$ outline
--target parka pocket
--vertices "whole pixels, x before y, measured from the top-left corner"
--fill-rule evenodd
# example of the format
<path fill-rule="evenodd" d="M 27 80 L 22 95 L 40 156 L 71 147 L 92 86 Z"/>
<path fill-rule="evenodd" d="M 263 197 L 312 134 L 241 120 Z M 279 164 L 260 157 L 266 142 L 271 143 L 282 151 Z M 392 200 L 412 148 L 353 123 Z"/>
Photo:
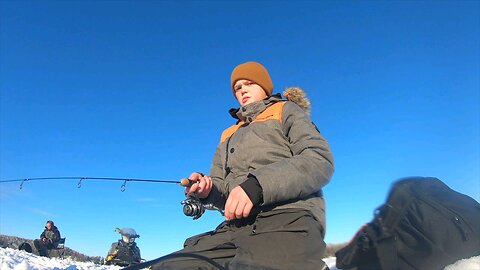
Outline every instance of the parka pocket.
<path fill-rule="evenodd" d="M 277 210 L 273 210 L 268 212 L 263 212 L 258 214 L 255 222 L 252 227 L 251 235 L 255 235 L 268 233 L 285 232 L 292 232 L 307 236 L 310 229 L 312 229 L 313 222 L 316 222 L 312 215 L 308 211 L 301 209 L 281 209 Z"/>
<path fill-rule="evenodd" d="M 214 232 L 215 231 L 211 231 L 207 232 L 190 237 L 185 240 L 184 244 L 184 248 L 186 247 L 190 247 L 194 246 L 198 243 L 200 239 L 204 238 L 204 237 L 212 235 Z"/>

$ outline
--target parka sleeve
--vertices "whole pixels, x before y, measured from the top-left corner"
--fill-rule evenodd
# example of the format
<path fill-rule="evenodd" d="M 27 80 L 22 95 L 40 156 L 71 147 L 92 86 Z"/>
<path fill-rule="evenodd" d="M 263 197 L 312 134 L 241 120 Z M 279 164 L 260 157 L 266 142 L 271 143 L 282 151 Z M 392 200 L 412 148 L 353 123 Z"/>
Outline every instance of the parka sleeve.
<path fill-rule="evenodd" d="M 57 229 L 55 230 L 54 231 L 53 238 L 51 239 L 53 243 L 60 241 L 61 236 L 59 230 Z"/>
<path fill-rule="evenodd" d="M 304 198 L 321 190 L 321 188 L 327 184 L 333 174 L 334 168 L 333 156 L 328 143 L 321 134 L 305 112 L 298 106 L 292 102 L 288 102 L 283 106 L 282 117 L 282 125 L 283 133 L 289 141 L 292 157 L 283 159 L 257 169 L 250 173 L 258 179 L 263 191 L 263 204 L 266 205 L 291 200 Z"/>
<path fill-rule="evenodd" d="M 205 204 L 211 204 L 218 208 L 223 209 L 225 205 L 227 196 L 227 188 L 223 179 L 223 173 L 220 154 L 220 144 L 216 149 L 213 159 L 211 168 L 210 173 L 210 177 L 212 178 L 213 184 L 212 189 L 208 197 L 201 200 Z"/>

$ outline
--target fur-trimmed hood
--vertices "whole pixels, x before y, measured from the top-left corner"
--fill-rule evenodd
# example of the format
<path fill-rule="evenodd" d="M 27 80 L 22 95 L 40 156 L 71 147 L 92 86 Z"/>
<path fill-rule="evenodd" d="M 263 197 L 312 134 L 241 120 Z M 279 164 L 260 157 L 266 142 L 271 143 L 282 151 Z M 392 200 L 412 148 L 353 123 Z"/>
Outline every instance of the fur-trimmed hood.
<path fill-rule="evenodd" d="M 299 106 L 308 114 L 310 114 L 311 104 L 310 100 L 306 97 L 306 94 L 304 90 L 299 87 L 289 87 L 283 92 L 283 96 L 290 101 L 294 102 L 295 103 Z"/>
<path fill-rule="evenodd" d="M 237 114 L 250 114 L 246 111 L 252 111 L 251 116 L 252 117 L 262 111 L 261 107 L 265 108 L 267 106 L 273 102 L 281 101 L 282 96 L 278 93 L 270 96 L 261 101 L 255 102 L 239 108 L 230 108 L 229 113 L 234 119 L 247 118 L 245 117 L 241 117 Z M 300 107 L 309 115 L 310 113 L 311 104 L 310 100 L 306 97 L 306 93 L 302 88 L 298 87 L 289 87 L 283 92 L 283 96 L 288 100 L 296 104 Z M 242 108 L 242 112 L 239 111 Z"/>

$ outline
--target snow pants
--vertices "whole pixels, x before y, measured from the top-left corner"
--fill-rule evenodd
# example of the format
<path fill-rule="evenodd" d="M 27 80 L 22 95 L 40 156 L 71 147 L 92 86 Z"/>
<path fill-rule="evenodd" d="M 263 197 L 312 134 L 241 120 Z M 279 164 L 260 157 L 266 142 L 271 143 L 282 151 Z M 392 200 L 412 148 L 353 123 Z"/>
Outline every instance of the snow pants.
<path fill-rule="evenodd" d="M 306 270 L 312 269 L 317 270 L 328 269 L 322 259 L 326 246 L 324 240 L 324 229 L 318 221 L 308 211 L 301 209 L 281 209 L 261 213 L 254 217 L 239 220 L 227 221 L 220 224 L 215 230 L 189 238 L 185 241 L 184 248 L 172 254 L 184 253 L 195 254 L 207 257 L 221 265 L 226 269 L 253 269 L 278 270 L 282 269 L 289 270 L 299 269 Z M 195 258 L 182 257 L 168 260 L 155 265 L 153 269 L 157 270 L 164 269 L 195 269 L 208 270 L 219 269 L 206 261 Z"/>
<path fill-rule="evenodd" d="M 50 241 L 44 242 L 40 239 L 35 239 L 34 241 L 34 245 L 38 252 L 40 256 L 48 257 L 48 250 L 54 248 L 54 246 Z"/>

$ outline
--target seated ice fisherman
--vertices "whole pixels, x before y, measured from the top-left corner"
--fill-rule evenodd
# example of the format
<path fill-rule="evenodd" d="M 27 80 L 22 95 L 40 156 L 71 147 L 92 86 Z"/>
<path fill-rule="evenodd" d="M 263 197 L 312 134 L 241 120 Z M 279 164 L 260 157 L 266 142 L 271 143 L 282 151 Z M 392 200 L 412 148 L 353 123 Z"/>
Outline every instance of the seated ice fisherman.
<path fill-rule="evenodd" d="M 60 240 L 61 236 L 59 231 L 57 227 L 55 226 L 53 221 L 49 220 L 46 224 L 45 229 L 40 236 L 40 239 L 35 239 L 34 241 L 34 245 L 38 252 L 40 256 L 44 256 L 47 257 L 48 255 L 48 250 L 51 249 L 55 248 L 58 243 Z"/>

